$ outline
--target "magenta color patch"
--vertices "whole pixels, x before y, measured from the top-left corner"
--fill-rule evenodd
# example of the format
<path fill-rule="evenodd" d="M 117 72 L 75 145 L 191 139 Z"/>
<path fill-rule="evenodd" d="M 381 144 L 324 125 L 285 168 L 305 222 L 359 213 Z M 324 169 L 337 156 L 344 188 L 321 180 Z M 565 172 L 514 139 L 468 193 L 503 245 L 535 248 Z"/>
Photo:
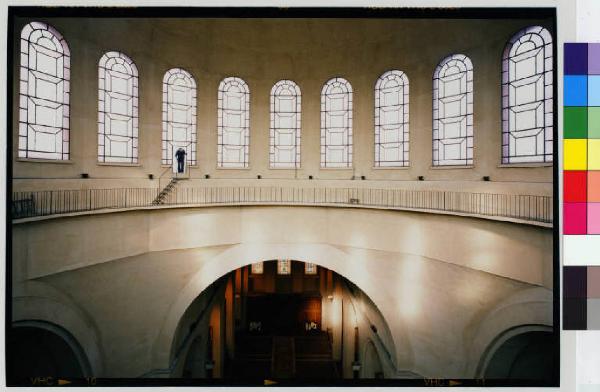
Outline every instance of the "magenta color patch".
<path fill-rule="evenodd" d="M 586 211 L 586 203 L 564 203 L 563 208 L 563 226 L 564 234 L 587 234 L 587 225 L 586 221 L 587 216 Z"/>

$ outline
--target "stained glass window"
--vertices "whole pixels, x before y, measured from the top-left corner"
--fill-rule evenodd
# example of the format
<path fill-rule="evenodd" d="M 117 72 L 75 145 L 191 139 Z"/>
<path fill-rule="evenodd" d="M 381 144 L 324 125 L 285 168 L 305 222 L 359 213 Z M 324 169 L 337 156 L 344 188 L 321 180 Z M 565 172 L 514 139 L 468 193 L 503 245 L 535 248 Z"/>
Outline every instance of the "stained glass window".
<path fill-rule="evenodd" d="M 282 275 L 287 275 L 291 274 L 291 260 L 285 259 L 283 260 L 278 260 L 277 263 L 277 274 Z"/>
<path fill-rule="evenodd" d="M 246 168 L 249 164 L 249 140 L 250 136 L 249 127 L 249 89 L 246 83 L 242 79 L 235 77 L 229 77 L 220 82 L 218 93 L 218 166 L 225 168 Z"/>
<path fill-rule="evenodd" d="M 60 33 L 51 26 L 40 22 L 33 22 L 28 24 L 22 29 L 20 47 L 20 82 L 18 157 L 57 160 L 69 160 L 69 140 L 70 120 L 69 116 L 70 74 L 70 51 L 67 43 Z"/>
<path fill-rule="evenodd" d="M 337 168 L 343 168 L 352 167 L 352 157 L 353 153 L 352 136 L 352 102 L 353 96 L 352 88 L 349 82 L 342 78 L 333 78 L 326 82 L 322 89 L 321 96 L 321 167 L 326 168 L 334 167 Z"/>
<path fill-rule="evenodd" d="M 262 274 L 264 270 L 264 266 L 263 262 L 259 262 L 251 264 L 251 273 L 254 274 Z"/>
<path fill-rule="evenodd" d="M 315 275 L 317 272 L 317 265 L 313 263 L 304 263 L 305 269 L 305 274 L 308 275 Z"/>
<path fill-rule="evenodd" d="M 170 165 L 173 161 L 173 154 L 174 148 L 183 148 L 187 153 L 186 159 L 189 165 L 196 165 L 196 83 L 192 75 L 188 72 L 180 68 L 173 68 L 166 72 L 163 79 L 163 122 L 162 145 L 162 164 Z"/>
<path fill-rule="evenodd" d="M 433 166 L 456 165 L 473 165 L 473 69 L 471 61 L 467 56 L 460 54 L 454 54 L 443 59 L 436 68 L 433 78 Z"/>
<path fill-rule="evenodd" d="M 300 167 L 301 99 L 301 95 L 299 87 L 292 80 L 281 80 L 274 85 L 271 91 L 270 100 L 271 113 L 270 124 L 270 166 L 273 168 L 295 168 Z"/>
<path fill-rule="evenodd" d="M 502 64 L 502 163 L 552 162 L 553 155 L 553 60 L 552 37 L 547 30 L 540 26 L 526 27 L 514 35 L 505 47 Z"/>
<path fill-rule="evenodd" d="M 375 87 L 375 157 L 374 161 L 376 167 L 397 167 L 408 166 L 409 162 L 409 84 L 407 76 L 401 71 L 393 70 L 385 73 L 378 78 Z"/>
<path fill-rule="evenodd" d="M 132 163 L 138 163 L 138 71 L 136 66 L 128 56 L 120 52 L 112 51 L 104 54 L 100 60 L 99 65 L 99 115 L 98 158 L 99 162 Z"/>

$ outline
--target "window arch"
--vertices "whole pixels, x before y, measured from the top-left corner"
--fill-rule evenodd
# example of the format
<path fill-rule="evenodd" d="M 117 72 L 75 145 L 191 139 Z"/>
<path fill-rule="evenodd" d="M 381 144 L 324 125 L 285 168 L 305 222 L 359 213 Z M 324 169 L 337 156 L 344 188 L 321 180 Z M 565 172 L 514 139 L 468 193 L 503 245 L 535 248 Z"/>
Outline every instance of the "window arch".
<path fill-rule="evenodd" d="M 270 166 L 273 168 L 300 168 L 301 115 L 301 93 L 299 88 L 296 83 L 290 80 L 281 80 L 276 83 L 271 90 L 270 99 L 271 112 L 270 125 Z"/>
<path fill-rule="evenodd" d="M 69 98 L 70 94 L 70 51 L 67 43 L 61 34 L 51 26 L 40 22 L 31 22 L 22 28 L 20 50 L 21 54 L 20 73 L 19 127 L 18 150 L 18 157 L 57 160 L 69 160 L 70 118 Z"/>
<path fill-rule="evenodd" d="M 393 70 L 385 73 L 378 78 L 375 87 L 375 167 L 381 167 L 408 166 L 409 162 L 409 82 L 405 72 Z"/>
<path fill-rule="evenodd" d="M 327 168 L 332 167 L 346 168 L 352 166 L 353 147 L 352 142 L 352 88 L 350 84 L 346 79 L 339 78 L 333 78 L 326 82 L 322 89 L 321 96 L 321 167 Z"/>
<path fill-rule="evenodd" d="M 453 54 L 443 59 L 436 68 L 433 77 L 433 166 L 456 165 L 473 165 L 473 69 L 471 61 L 468 57 L 462 54 Z"/>
<path fill-rule="evenodd" d="M 190 165 L 196 165 L 196 113 L 197 109 L 196 104 L 196 83 L 192 75 L 184 69 L 178 68 L 174 68 L 167 71 L 163 78 L 163 104 L 162 108 L 163 121 L 162 144 L 162 164 L 169 165 L 173 163 L 173 152 L 174 148 L 184 148 L 187 153 L 187 159 Z"/>
<path fill-rule="evenodd" d="M 553 162 L 553 65 L 552 38 L 550 34 L 545 28 L 538 26 L 532 26 L 524 29 L 515 34 L 506 45 L 502 61 L 502 163 L 545 162 Z"/>
<path fill-rule="evenodd" d="M 248 154 L 249 156 L 249 89 L 246 83 L 242 79 L 235 77 L 229 77 L 220 82 L 218 93 L 218 167 L 244 168 L 248 167 L 249 163 Z"/>
<path fill-rule="evenodd" d="M 114 51 L 104 53 L 99 62 L 99 131 L 98 158 L 99 162 L 138 163 L 138 71 L 136 65 L 127 55 Z"/>

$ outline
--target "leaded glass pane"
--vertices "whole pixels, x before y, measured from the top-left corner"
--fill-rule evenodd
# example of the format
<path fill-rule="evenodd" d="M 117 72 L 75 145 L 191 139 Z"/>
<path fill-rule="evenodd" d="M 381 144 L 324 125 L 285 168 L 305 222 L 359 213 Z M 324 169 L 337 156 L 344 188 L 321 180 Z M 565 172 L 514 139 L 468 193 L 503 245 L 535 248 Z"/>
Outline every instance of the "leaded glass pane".
<path fill-rule="evenodd" d="M 248 167 L 249 163 L 248 154 L 249 156 L 249 90 L 247 85 L 242 79 L 235 77 L 229 77 L 220 82 L 218 93 L 218 167 L 243 168 Z"/>
<path fill-rule="evenodd" d="M 375 88 L 375 156 L 374 161 L 376 167 L 400 167 L 409 165 L 409 84 L 408 79 L 402 71 L 391 70 L 378 77 Z"/>
<path fill-rule="evenodd" d="M 70 51 L 66 42 L 60 33 L 51 26 L 40 22 L 33 22 L 26 25 L 21 32 L 19 124 L 18 156 L 24 158 L 63 160 L 69 160 L 69 113 Z"/>
<path fill-rule="evenodd" d="M 163 79 L 163 103 L 162 107 L 163 121 L 162 146 L 162 164 L 169 165 L 173 164 L 173 151 L 179 148 L 183 148 L 187 152 L 186 159 L 189 165 L 194 165 L 197 163 L 196 158 L 196 115 L 197 111 L 196 100 L 196 83 L 192 75 L 188 72 L 180 68 L 173 68 L 166 72 Z"/>
<path fill-rule="evenodd" d="M 473 69 L 471 61 L 466 55 L 456 54 L 447 57 L 441 61 L 434 72 L 433 85 L 433 166 L 458 165 L 473 165 Z"/>
<path fill-rule="evenodd" d="M 506 46 L 503 57 L 502 76 L 502 163 L 552 162 L 552 138 L 553 110 L 552 101 L 553 97 L 552 84 L 553 61 L 552 56 L 552 38 L 547 30 L 539 26 L 534 26 L 523 29 L 513 36 Z"/>
<path fill-rule="evenodd" d="M 301 102 L 300 101 L 301 95 L 299 87 L 292 80 L 281 80 L 274 85 L 271 91 L 270 100 L 270 166 L 273 168 L 296 168 L 300 167 Z"/>
<path fill-rule="evenodd" d="M 98 162 L 138 163 L 138 73 L 137 68 L 131 59 L 122 52 L 106 52 L 99 61 L 99 125 Z"/>
<path fill-rule="evenodd" d="M 321 95 L 321 168 L 334 167 L 343 168 L 352 167 L 352 89 L 350 83 L 346 80 L 342 78 L 332 78 L 323 87 Z"/>

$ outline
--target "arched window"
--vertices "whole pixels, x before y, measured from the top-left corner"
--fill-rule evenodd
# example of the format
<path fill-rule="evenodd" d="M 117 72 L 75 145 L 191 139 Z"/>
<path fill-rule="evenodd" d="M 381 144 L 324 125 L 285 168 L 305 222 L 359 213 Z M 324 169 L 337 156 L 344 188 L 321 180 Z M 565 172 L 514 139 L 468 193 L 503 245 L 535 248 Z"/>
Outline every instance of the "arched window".
<path fill-rule="evenodd" d="M 189 165 L 196 165 L 196 83 L 192 75 L 188 72 L 180 68 L 173 68 L 166 72 L 163 79 L 163 122 L 162 145 L 162 164 L 170 165 L 173 161 L 173 150 L 176 148 L 183 148 L 187 153 L 187 158 Z"/>
<path fill-rule="evenodd" d="M 49 25 L 38 22 L 33 22 L 28 24 L 22 29 L 20 49 L 21 53 L 20 76 L 20 84 L 18 156 L 22 158 L 31 158 L 57 160 L 69 160 L 69 107 L 70 51 L 67 43 L 59 32 Z"/>
<path fill-rule="evenodd" d="M 274 85 L 271 91 L 270 100 L 271 111 L 270 126 L 270 166 L 273 168 L 296 168 L 300 166 L 301 100 L 301 95 L 300 90 L 296 83 L 290 80 L 281 80 Z"/>
<path fill-rule="evenodd" d="M 352 166 L 352 156 L 353 152 L 352 137 L 352 88 L 349 82 L 342 78 L 333 78 L 326 82 L 321 93 L 321 167 L 327 168 L 332 167 L 346 168 Z"/>
<path fill-rule="evenodd" d="M 409 82 L 407 76 L 402 71 L 392 70 L 385 73 L 378 78 L 375 87 L 375 167 L 381 167 L 408 166 L 409 162 Z"/>
<path fill-rule="evenodd" d="M 473 69 L 471 61 L 467 56 L 460 54 L 454 54 L 443 59 L 435 70 L 433 78 L 433 166 L 456 165 L 473 165 Z"/>
<path fill-rule="evenodd" d="M 138 163 L 138 70 L 132 60 L 126 55 L 119 52 L 112 51 L 104 54 L 99 63 L 99 131 L 98 158 L 99 162 Z"/>
<path fill-rule="evenodd" d="M 523 29 L 513 36 L 506 46 L 503 54 L 502 69 L 502 163 L 541 162 L 552 162 L 553 155 L 553 66 L 552 37 L 547 30 L 539 26 L 534 26 Z"/>
<path fill-rule="evenodd" d="M 218 166 L 225 168 L 247 168 L 249 164 L 248 154 L 249 156 L 249 89 L 246 83 L 242 79 L 235 77 L 229 77 L 220 82 L 218 93 Z"/>

